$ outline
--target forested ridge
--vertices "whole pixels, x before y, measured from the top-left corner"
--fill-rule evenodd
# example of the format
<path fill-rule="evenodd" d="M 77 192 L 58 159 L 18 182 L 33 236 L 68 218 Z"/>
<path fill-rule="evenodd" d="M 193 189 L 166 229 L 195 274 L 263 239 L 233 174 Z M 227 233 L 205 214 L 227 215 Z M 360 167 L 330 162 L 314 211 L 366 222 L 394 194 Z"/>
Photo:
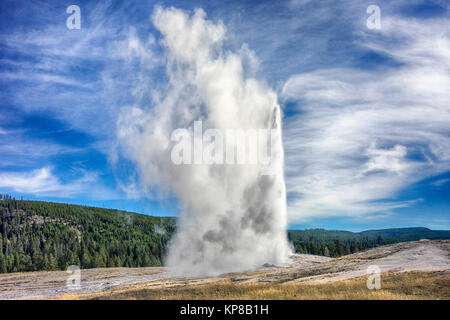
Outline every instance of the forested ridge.
<path fill-rule="evenodd" d="M 7 195 L 0 195 L 0 273 L 45 270 L 64 270 L 70 265 L 77 265 L 83 268 L 108 267 L 128 267 L 161 266 L 166 252 L 167 243 L 175 228 L 175 219 L 151 216 L 109 209 L 47 202 L 17 200 Z"/>
<path fill-rule="evenodd" d="M 130 267 L 159 266 L 163 264 L 168 242 L 175 230 L 176 218 L 158 217 L 110 209 L 39 201 L 17 200 L 8 195 L 0 195 L 0 273 L 48 270 L 66 270 L 69 265 L 76 265 L 82 268 L 111 267 Z M 370 230 L 357 233 L 346 231 L 339 231 L 319 229 L 299 230 L 288 230 L 288 237 L 296 252 L 336 257 L 364 250 L 381 245 L 421 239 L 450 239 L 450 230 L 437 231 L 424 228 L 400 228 L 396 229 Z"/>
<path fill-rule="evenodd" d="M 411 241 L 423 239 L 450 239 L 450 230 L 432 230 L 421 227 L 416 228 L 399 228 L 375 230 L 370 230 L 357 233 L 346 231 L 317 229 L 301 230 L 288 230 L 288 239 L 293 245 L 297 253 L 303 253 L 327 256 L 332 257 L 337 257 L 361 251 L 378 246 L 383 245 L 407 241 Z"/>

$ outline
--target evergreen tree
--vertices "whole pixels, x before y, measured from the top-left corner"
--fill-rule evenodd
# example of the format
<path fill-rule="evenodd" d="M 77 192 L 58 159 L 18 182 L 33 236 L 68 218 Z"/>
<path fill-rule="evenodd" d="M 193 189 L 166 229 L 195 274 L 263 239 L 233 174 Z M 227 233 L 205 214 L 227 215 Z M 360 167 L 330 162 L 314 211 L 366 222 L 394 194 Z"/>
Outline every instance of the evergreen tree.
<path fill-rule="evenodd" d="M 48 270 L 64 270 L 70 265 L 77 265 L 83 268 L 121 266 L 125 264 L 132 267 L 149 266 L 158 266 L 162 264 L 162 259 L 165 255 L 166 245 L 175 228 L 175 220 L 171 218 L 162 218 L 130 213 L 126 213 L 127 220 L 115 210 L 33 201 L 17 201 L 7 195 L 2 195 L 0 202 L 0 272 Z M 165 231 L 162 235 L 154 233 L 156 224 Z"/>

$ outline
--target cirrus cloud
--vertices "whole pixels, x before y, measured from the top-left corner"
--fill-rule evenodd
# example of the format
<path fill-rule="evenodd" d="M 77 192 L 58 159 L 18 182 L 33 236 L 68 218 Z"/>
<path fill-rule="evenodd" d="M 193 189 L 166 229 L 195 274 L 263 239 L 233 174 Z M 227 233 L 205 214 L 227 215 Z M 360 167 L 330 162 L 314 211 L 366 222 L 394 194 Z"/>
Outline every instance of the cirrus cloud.
<path fill-rule="evenodd" d="M 286 118 L 285 128 L 286 168 L 290 219 L 295 222 L 307 220 L 312 217 L 345 216 L 360 216 L 407 206 L 420 199 L 396 200 L 398 193 L 416 182 L 450 170 L 450 67 L 448 58 L 450 54 L 450 21 L 441 19 L 418 20 L 387 17 L 383 22 L 383 29 L 380 35 L 363 34 L 358 44 L 376 52 L 387 55 L 402 66 L 390 69 L 362 70 L 354 68 L 323 69 L 291 76 L 282 87 L 282 98 L 297 107 L 295 115 Z"/>

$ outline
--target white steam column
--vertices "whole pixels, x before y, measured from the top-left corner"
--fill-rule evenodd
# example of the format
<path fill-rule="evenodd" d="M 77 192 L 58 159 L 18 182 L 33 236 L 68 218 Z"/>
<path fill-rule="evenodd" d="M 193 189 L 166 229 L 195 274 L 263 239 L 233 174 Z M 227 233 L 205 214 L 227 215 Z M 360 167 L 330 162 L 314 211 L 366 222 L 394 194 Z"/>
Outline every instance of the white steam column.
<path fill-rule="evenodd" d="M 244 78 L 242 62 L 245 51 L 241 50 L 239 54 L 225 51 L 221 45 L 225 35 L 225 29 L 221 22 L 214 23 L 206 19 L 205 13 L 200 9 L 191 16 L 180 10 L 172 8 L 165 9 L 157 8 L 153 17 L 153 23 L 162 35 L 161 43 L 165 49 L 167 62 L 166 71 L 169 83 L 168 89 L 159 93 L 160 99 L 152 106 L 126 109 L 119 118 L 119 135 L 127 154 L 138 166 L 142 182 L 151 189 L 156 186 L 174 194 L 180 200 L 180 213 L 177 232 L 170 246 L 166 265 L 175 272 L 187 275 L 210 275 L 255 269 L 267 263 L 279 265 L 286 262 L 290 252 L 286 237 L 286 195 L 284 179 L 284 157 L 281 136 L 281 116 L 276 94 L 263 83 L 251 78 Z M 175 142 L 171 140 L 172 133 L 179 128 L 194 128 L 194 121 L 202 121 L 203 131 L 213 128 L 223 132 L 230 129 L 272 130 L 272 137 L 268 140 L 271 156 L 270 174 L 262 174 L 265 169 L 259 164 L 176 164 L 171 161 L 171 152 Z M 228 145 L 236 143 L 227 139 Z"/>

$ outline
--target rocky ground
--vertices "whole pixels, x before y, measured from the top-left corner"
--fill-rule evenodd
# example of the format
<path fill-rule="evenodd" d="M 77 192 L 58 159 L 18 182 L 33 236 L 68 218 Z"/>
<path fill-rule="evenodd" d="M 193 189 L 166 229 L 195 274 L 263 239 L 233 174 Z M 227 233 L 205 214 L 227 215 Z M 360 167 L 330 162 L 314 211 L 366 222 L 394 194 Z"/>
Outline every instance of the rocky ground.
<path fill-rule="evenodd" d="M 81 283 L 79 288 L 68 286 L 67 281 L 70 275 L 64 271 L 5 274 L 0 275 L 0 299 L 44 299 L 88 295 L 109 290 L 113 291 L 141 288 L 162 288 L 178 286 L 192 286 L 223 281 L 235 283 L 305 283 L 309 284 L 324 283 L 365 276 L 369 266 L 376 265 L 384 272 L 391 272 L 400 273 L 410 271 L 450 271 L 450 241 L 438 241 L 422 240 L 379 247 L 362 252 L 338 258 L 332 258 L 310 255 L 293 255 L 291 264 L 282 267 L 266 266 L 257 271 L 226 274 L 214 277 L 196 278 L 176 277 L 165 268 L 110 268 L 81 270 Z"/>

